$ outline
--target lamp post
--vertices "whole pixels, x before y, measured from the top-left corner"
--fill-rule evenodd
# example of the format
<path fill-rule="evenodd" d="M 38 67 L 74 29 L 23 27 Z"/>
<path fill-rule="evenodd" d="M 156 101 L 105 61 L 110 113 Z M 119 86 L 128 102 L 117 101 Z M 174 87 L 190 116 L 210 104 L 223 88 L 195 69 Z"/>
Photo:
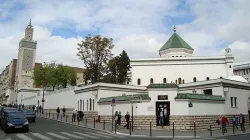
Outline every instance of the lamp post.
<path fill-rule="evenodd" d="M 44 98 L 44 94 L 45 88 L 44 87 L 46 83 L 45 80 L 45 74 L 46 74 L 44 69 L 42 67 L 43 73 L 43 91 L 42 104 L 42 109 L 41 107 L 42 111 L 42 114 L 44 114 L 44 102 L 45 102 Z M 47 63 L 43 62 L 45 66 L 45 64 Z"/>
<path fill-rule="evenodd" d="M 129 98 L 131 105 L 131 114 L 132 124 L 131 123 L 132 128 L 131 126 L 133 132 L 133 123 L 134 125 L 133 119 L 134 115 L 133 114 L 134 110 L 133 112 L 134 108 L 133 105 L 134 103 L 138 103 L 141 101 L 138 101 L 142 99 L 141 98 L 137 96 L 135 96 L 132 94 L 130 98 L 129 96 Z"/>

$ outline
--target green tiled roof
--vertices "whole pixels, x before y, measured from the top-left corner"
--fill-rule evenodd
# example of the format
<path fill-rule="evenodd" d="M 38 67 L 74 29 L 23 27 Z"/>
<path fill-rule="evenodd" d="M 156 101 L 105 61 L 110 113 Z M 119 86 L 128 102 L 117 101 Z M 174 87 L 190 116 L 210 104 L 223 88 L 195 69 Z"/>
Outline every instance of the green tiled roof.
<path fill-rule="evenodd" d="M 193 48 L 184 41 L 177 33 L 173 33 L 173 34 L 169 39 L 162 47 L 160 50 L 160 51 L 172 48 L 185 48 L 191 50 L 193 50 Z"/>
<path fill-rule="evenodd" d="M 129 97 L 130 97 L 133 95 L 123 95 L 121 96 L 116 96 L 110 97 L 100 98 L 98 102 L 98 103 L 109 102 L 111 103 L 111 101 L 114 97 L 116 101 L 129 101 Z M 142 101 L 143 100 L 151 100 L 151 99 L 148 94 L 134 94 L 133 96 L 136 97 L 140 97 Z"/>
<path fill-rule="evenodd" d="M 174 83 L 159 83 L 157 84 L 151 84 L 146 87 L 148 88 L 178 88 L 178 85 Z"/>
<path fill-rule="evenodd" d="M 176 97 L 174 98 L 177 99 L 189 99 L 202 100 L 206 100 L 221 101 L 225 101 L 225 100 L 222 96 L 214 95 L 197 94 L 187 93 L 178 93 Z"/>

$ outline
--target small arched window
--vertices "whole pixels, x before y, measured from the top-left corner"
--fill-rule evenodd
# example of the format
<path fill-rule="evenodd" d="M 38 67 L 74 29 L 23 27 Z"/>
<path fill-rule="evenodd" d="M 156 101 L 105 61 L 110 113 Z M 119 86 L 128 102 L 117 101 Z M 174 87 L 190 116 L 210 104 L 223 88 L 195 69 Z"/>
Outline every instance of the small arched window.
<path fill-rule="evenodd" d="M 206 80 L 210 80 L 209 76 L 208 78 L 207 76 Z"/>
<path fill-rule="evenodd" d="M 153 84 L 154 82 L 153 78 L 150 79 L 150 84 Z"/>
<path fill-rule="evenodd" d="M 177 80 L 175 80 L 176 85 L 177 84 Z"/>
<path fill-rule="evenodd" d="M 90 112 L 92 109 L 92 101 L 90 97 L 89 101 L 90 107 Z"/>
<path fill-rule="evenodd" d="M 137 80 L 137 85 L 141 85 L 141 79 L 139 77 Z"/>
<path fill-rule="evenodd" d="M 167 83 L 167 79 L 165 77 L 163 80 L 163 83 Z"/>
<path fill-rule="evenodd" d="M 197 80 L 195 76 L 193 79 L 193 82 L 196 82 Z"/>
<path fill-rule="evenodd" d="M 94 110 L 94 104 L 95 106 L 94 98 L 93 100 L 93 112 Z"/>
<path fill-rule="evenodd" d="M 182 79 L 180 78 L 178 78 L 178 84 L 181 84 L 182 83 Z"/>
<path fill-rule="evenodd" d="M 221 80 L 223 77 L 220 77 Z"/>
<path fill-rule="evenodd" d="M 185 82 L 183 78 L 182 82 L 184 85 Z"/>

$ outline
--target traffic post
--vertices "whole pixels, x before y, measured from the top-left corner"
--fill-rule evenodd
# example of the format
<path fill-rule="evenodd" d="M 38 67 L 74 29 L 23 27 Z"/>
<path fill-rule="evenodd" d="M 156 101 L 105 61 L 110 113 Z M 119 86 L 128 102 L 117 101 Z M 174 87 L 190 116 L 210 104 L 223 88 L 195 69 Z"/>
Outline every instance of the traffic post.
<path fill-rule="evenodd" d="M 114 113 L 114 109 L 116 101 L 114 97 L 111 101 L 112 111 L 112 120 L 111 118 L 112 122 L 112 132 L 113 130 L 114 122 L 113 118 L 114 120 L 114 115 L 113 117 Z"/>

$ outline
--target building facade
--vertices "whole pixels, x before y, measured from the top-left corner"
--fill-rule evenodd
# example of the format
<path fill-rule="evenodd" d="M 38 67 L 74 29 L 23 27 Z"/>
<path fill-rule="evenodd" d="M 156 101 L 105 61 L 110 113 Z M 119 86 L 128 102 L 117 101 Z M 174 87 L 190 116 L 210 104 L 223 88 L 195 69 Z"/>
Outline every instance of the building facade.
<path fill-rule="evenodd" d="M 234 75 L 238 75 L 244 77 L 250 84 L 250 62 L 243 62 L 241 63 L 235 63 L 233 67 L 234 71 Z"/>
<path fill-rule="evenodd" d="M 29 25 L 25 28 L 24 38 L 21 39 L 19 43 L 18 54 L 18 59 L 13 59 L 10 63 L 3 71 L 0 75 L 0 103 L 5 104 L 16 104 L 17 102 L 17 98 L 18 90 L 25 87 L 28 88 L 32 88 L 34 87 L 33 80 L 33 74 L 34 68 L 42 68 L 42 63 L 37 63 L 35 62 L 36 58 L 36 55 L 37 41 L 33 40 L 33 37 L 34 29 L 30 21 Z M 75 69 L 77 74 L 77 79 L 76 83 L 79 83 L 84 81 L 83 77 L 84 69 L 82 68 L 72 67 L 70 67 Z"/>

